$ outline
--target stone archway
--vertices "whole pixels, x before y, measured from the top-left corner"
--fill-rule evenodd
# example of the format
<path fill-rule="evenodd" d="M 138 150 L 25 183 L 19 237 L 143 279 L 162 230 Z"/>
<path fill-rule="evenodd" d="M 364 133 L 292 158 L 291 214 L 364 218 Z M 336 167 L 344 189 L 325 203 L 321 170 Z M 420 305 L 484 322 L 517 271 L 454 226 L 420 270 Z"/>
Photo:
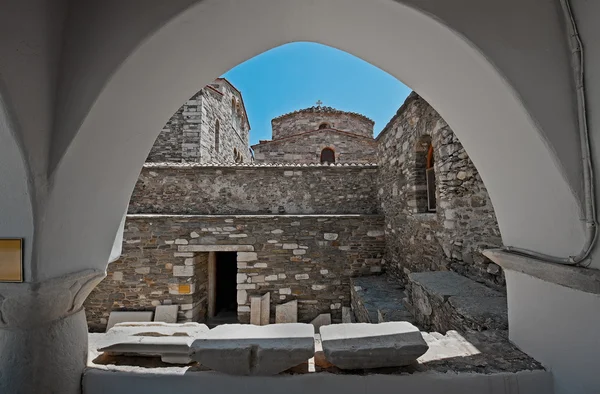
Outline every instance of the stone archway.
<path fill-rule="evenodd" d="M 51 96 L 53 126 L 45 137 L 49 142 L 49 161 L 42 181 L 37 182 L 41 201 L 35 222 L 29 226 L 32 210 L 12 195 L 25 196 L 23 182 L 6 198 L 22 209 L 15 218 L 26 224 L 22 234 L 37 234 L 32 244 L 31 281 L 46 281 L 88 269 L 101 275 L 105 269 L 117 231 L 140 169 L 161 126 L 185 99 L 224 71 L 268 49 L 293 41 L 315 41 L 341 49 L 375 64 L 406 83 L 434 106 L 457 134 L 485 181 L 494 204 L 504 243 L 563 257 L 576 253 L 582 245 L 580 155 L 568 45 L 555 2 L 524 1 L 517 6 L 499 2 L 470 2 L 468 11 L 442 0 L 424 3 L 417 0 L 323 0 L 303 3 L 295 0 L 184 0 L 169 2 L 148 2 L 142 16 L 133 2 L 69 3 L 65 26 L 57 29 L 66 35 L 59 40 L 60 77 L 51 77 L 59 94 Z M 14 173 L 34 183 L 19 157 L 12 156 L 5 179 L 14 180 Z M 53 340 L 54 345 L 78 331 L 83 325 L 62 330 Z M 66 376 L 74 377 L 77 366 L 56 376 L 39 378 L 40 384 Z M 12 348 L 33 351 L 25 336 Z M 82 285 L 77 278 L 74 298 L 79 302 Z M 69 325 L 67 312 L 61 311 L 58 321 Z M 83 351 L 82 341 L 73 344 L 69 351 Z M 14 382 L 28 380 L 22 373 Z M 63 283 L 62 290 L 72 286 Z"/>
<path fill-rule="evenodd" d="M 383 2 L 376 4 L 358 0 L 338 5 L 339 0 L 324 0 L 318 6 L 335 9 L 334 16 L 316 30 L 307 25 L 291 21 L 285 16 L 311 14 L 314 7 L 287 0 L 274 4 L 265 0 L 248 2 L 217 3 L 202 2 L 187 9 L 161 27 L 155 26 L 152 36 L 122 59 L 91 105 L 78 114 L 73 111 L 61 117 L 64 133 L 53 145 L 52 189 L 49 199 L 47 214 L 37 245 L 48 262 L 40 268 L 40 277 L 51 277 L 73 270 L 80 262 L 79 251 L 53 248 L 55 244 L 68 241 L 86 245 L 89 257 L 87 264 L 102 270 L 138 172 L 161 124 L 198 87 L 187 82 L 193 77 L 198 83 L 209 82 L 217 74 L 256 54 L 290 40 L 314 40 L 344 49 L 382 67 L 414 88 L 438 110 L 456 132 L 482 175 L 494 204 L 505 244 L 525 247 L 563 256 L 577 251 L 583 240 L 583 229 L 578 217 L 580 209 L 577 190 L 577 176 L 565 178 L 567 167 L 576 170 L 577 160 L 562 162 L 544 141 L 550 134 L 543 135 L 536 122 L 512 86 L 473 44 L 447 26 L 415 9 L 399 3 Z M 369 34 L 368 29 L 348 30 L 346 21 L 359 16 L 365 26 L 378 26 L 378 32 Z M 225 32 L 222 42 L 202 41 L 215 23 Z M 443 69 L 432 65 L 441 57 L 454 66 Z M 184 51 L 186 39 L 195 44 L 199 51 Z M 515 173 L 506 164 L 506 157 L 521 170 Z M 412 57 L 399 57 L 392 54 L 410 51 Z M 71 127 L 78 115 L 81 120 L 81 128 Z M 96 224 L 91 228 L 81 228 L 80 221 Z M 265 22 L 247 24 L 248 16 Z M 529 193 L 532 182 L 536 184 L 536 194 Z M 542 203 L 537 196 L 541 194 L 547 197 Z M 175 64 L 169 61 L 173 58 L 183 59 Z M 573 150 L 567 143 L 562 149 Z M 531 218 L 523 224 L 523 216 Z"/>

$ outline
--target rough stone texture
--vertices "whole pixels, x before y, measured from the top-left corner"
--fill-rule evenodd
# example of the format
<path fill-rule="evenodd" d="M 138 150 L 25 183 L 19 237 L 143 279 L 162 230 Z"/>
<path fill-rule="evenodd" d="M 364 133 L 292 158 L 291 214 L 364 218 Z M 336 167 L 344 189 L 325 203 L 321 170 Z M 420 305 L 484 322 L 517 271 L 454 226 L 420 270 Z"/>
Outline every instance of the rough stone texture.
<path fill-rule="evenodd" d="M 163 234 L 160 239 L 151 234 L 152 226 L 147 224 L 140 227 L 135 223 L 128 223 L 124 237 L 122 258 L 108 265 L 106 278 L 96 287 L 85 301 L 85 305 L 90 331 L 104 331 L 111 311 L 154 311 L 157 305 L 179 305 L 177 322 L 197 321 L 206 314 L 206 305 L 208 278 L 208 253 L 199 253 L 179 252 L 171 234 Z M 187 265 L 192 263 L 193 272 L 192 276 L 176 276 L 174 267 Z"/>
<path fill-rule="evenodd" d="M 179 305 L 179 322 L 204 320 L 207 310 L 208 252 L 189 252 L 194 248 L 207 242 L 215 247 L 237 245 L 252 248 L 256 252 L 238 252 L 238 274 L 246 274 L 246 283 L 237 284 L 238 290 L 245 290 L 248 297 L 271 293 L 271 315 L 274 319 L 276 304 L 298 300 L 298 321 L 309 322 L 321 313 L 331 313 L 333 322 L 342 322 L 342 306 L 350 307 L 350 277 L 380 272 L 385 243 L 383 235 L 367 236 L 368 231 L 380 230 L 383 226 L 383 218 L 376 215 L 325 215 L 303 216 L 268 215 L 248 216 L 204 216 L 130 215 L 126 223 L 122 258 L 109 265 L 107 278 L 97 286 L 85 302 L 90 327 L 96 330 L 103 330 L 110 310 L 154 310 L 155 306 L 169 303 Z M 173 276 L 173 266 L 187 265 L 194 267 L 193 277 Z M 238 317 L 241 323 L 249 323 L 250 313 L 249 304 L 239 304 Z M 324 233 L 339 235 L 335 240 L 325 240 Z M 284 249 L 283 244 L 298 244 L 298 249 Z M 176 239 L 185 240 L 188 244 L 175 244 Z M 149 267 L 149 271 L 139 271 L 139 267 Z M 115 272 L 120 272 L 119 280 L 114 280 Z M 247 237 L 231 237 L 243 234 Z M 297 254 L 299 249 L 305 253 Z M 190 235 L 195 232 L 198 237 Z"/>
<path fill-rule="evenodd" d="M 403 321 L 414 322 L 414 318 L 404 304 L 406 294 L 401 283 L 387 276 L 382 275 L 351 278 L 351 303 L 353 311 L 357 321 L 363 323 L 379 323 L 393 321 Z"/>
<path fill-rule="evenodd" d="M 162 214 L 308 214 L 315 213 L 324 214 L 361 213 L 370 214 L 378 212 L 377 195 L 377 167 L 372 165 L 344 167 L 340 166 L 323 166 L 307 167 L 285 166 L 262 167 L 254 166 L 210 167 L 182 165 L 161 165 L 147 164 L 142 171 L 130 200 L 129 213 Z"/>
<path fill-rule="evenodd" d="M 320 332 L 323 349 L 326 359 L 335 366 L 342 369 L 362 369 L 405 366 L 411 364 L 428 350 L 428 346 L 422 336 L 418 328 L 407 322 L 386 322 L 388 323 L 372 324 L 364 323 L 329 325 L 320 328 Z"/>
<path fill-rule="evenodd" d="M 148 322 L 152 321 L 153 314 L 152 312 L 134 311 L 114 311 L 110 313 L 110 315 L 107 324 L 107 329 L 111 329 L 115 324 L 127 322 Z"/>
<path fill-rule="evenodd" d="M 251 162 L 251 156 L 248 146 L 250 128 L 240 92 L 225 79 L 220 78 L 205 87 L 188 100 L 171 118 L 163 128 L 151 150 L 147 160 L 153 162 L 189 162 L 212 163 Z M 232 107 L 232 100 L 235 100 L 235 107 Z M 219 122 L 217 138 L 217 122 Z"/>
<path fill-rule="evenodd" d="M 350 277 L 383 273 L 406 282 L 410 272 L 451 270 L 500 290 L 504 284 L 503 271 L 480 254 L 481 249 L 501 244 L 493 209 L 479 175 L 454 134 L 436 112 L 418 96 L 412 93 L 376 141 L 372 137 L 373 122 L 359 115 L 317 106 L 273 119 L 273 140 L 256 145 L 256 160 L 264 163 L 232 163 L 246 158 L 214 159 L 210 152 L 211 139 L 202 139 L 218 117 L 223 141 L 248 141 L 234 134 L 230 108 L 221 93 L 242 99 L 225 80 L 218 80 L 189 101 L 173 121 L 179 125 L 160 136 L 153 152 L 180 151 L 178 157 L 154 155 L 156 160 L 197 161 L 192 163 L 148 163 L 144 166 L 130 204 L 130 213 L 157 214 L 148 216 L 129 215 L 122 258 L 109 266 L 109 276 L 87 301 L 91 329 L 103 329 L 110 310 L 151 310 L 160 305 L 179 305 L 179 321 L 202 321 L 207 314 L 208 251 L 238 250 L 238 321 L 249 322 L 251 297 L 270 294 L 270 316 L 274 317 L 275 304 L 298 300 L 298 321 L 308 322 L 321 314 L 331 314 L 333 322 L 340 322 L 350 303 Z M 360 321 L 376 322 L 410 320 L 410 313 L 404 308 L 402 290 L 392 292 L 374 291 L 379 300 L 354 291 L 354 310 Z M 468 327 L 484 328 L 491 324 L 467 300 L 458 296 L 439 304 L 429 302 L 425 291 L 416 285 L 410 299 L 423 316 L 458 316 L 449 327 L 456 327 L 466 315 L 480 317 L 462 322 Z M 437 211 L 428 214 L 425 170 L 429 145 L 433 145 Z M 332 166 L 317 164 L 322 148 L 334 148 L 338 164 Z M 491 313 L 501 315 L 502 302 L 496 299 L 484 300 Z M 285 214 L 344 214 L 336 217 L 293 218 Z M 192 140 L 171 143 L 169 133 L 183 139 L 201 137 L 195 148 Z M 173 215 L 264 215 L 250 217 L 168 216 Z M 352 216 L 383 213 L 386 222 L 374 225 L 375 216 Z M 209 160 L 231 163 L 224 167 L 205 163 Z M 377 157 L 378 165 L 364 163 Z M 349 160 L 363 163 L 348 165 Z M 289 164 L 272 164 L 280 160 Z"/>
<path fill-rule="evenodd" d="M 504 288 L 504 277 L 502 271 L 481 254 L 481 250 L 502 244 L 492 204 L 479 174 L 452 130 L 427 102 L 413 92 L 377 138 L 379 145 L 379 188 L 378 193 L 382 211 L 386 219 L 386 248 L 387 272 L 406 281 L 408 272 L 452 270 L 497 289 Z M 431 142 L 434 150 L 434 163 L 437 209 L 435 213 L 427 213 L 427 190 L 425 176 L 428 148 Z"/>
<path fill-rule="evenodd" d="M 98 352 L 104 352 L 104 356 L 112 357 L 117 356 L 140 356 L 145 357 L 160 356 L 164 363 L 186 364 L 191 361 L 188 355 L 190 346 L 194 339 L 204 336 L 209 330 L 206 325 L 197 323 L 175 324 L 156 322 L 149 323 L 119 323 L 110 329 L 96 341 Z"/>
<path fill-rule="evenodd" d="M 314 106 L 278 116 L 271 121 L 272 127 L 272 135 L 273 139 L 278 139 L 301 133 L 318 130 L 321 125 L 326 124 L 328 128 L 350 132 L 367 137 L 373 137 L 373 130 L 374 122 L 370 119 L 362 115 L 357 113 L 341 111 L 328 106 Z"/>
<path fill-rule="evenodd" d="M 298 300 L 294 300 L 283 304 L 276 305 L 276 312 L 275 323 L 296 323 L 298 316 Z"/>
<path fill-rule="evenodd" d="M 315 347 L 313 329 L 311 325 L 299 323 L 290 323 L 290 324 L 259 326 L 237 325 L 221 325 L 211 330 L 206 336 L 193 342 L 190 352 L 191 358 L 205 366 L 220 372 L 235 375 L 273 375 L 307 361 L 314 355 Z"/>
<path fill-rule="evenodd" d="M 434 329 L 438 331 L 473 329 L 480 331 L 492 329 L 503 330 L 508 329 L 507 299 L 503 294 L 453 272 L 424 272 L 409 274 L 408 296 L 416 319 L 420 326 L 426 329 Z"/>
<path fill-rule="evenodd" d="M 444 335 L 437 332 L 421 333 L 429 348 L 425 354 L 417 359 L 417 363 L 402 367 L 365 370 L 356 370 L 346 371 L 338 369 L 323 361 L 322 346 L 319 348 L 320 336 L 315 334 L 315 364 L 318 368 L 315 372 L 327 372 L 319 376 L 312 375 L 320 381 L 325 376 L 342 375 L 384 376 L 388 379 L 395 375 L 418 375 L 426 372 L 428 378 L 435 372 L 438 377 L 450 372 L 447 376 L 457 377 L 457 374 L 484 374 L 484 375 L 513 373 L 521 371 L 543 371 L 542 365 L 518 349 L 515 345 L 510 342 L 506 331 L 487 330 L 480 332 L 468 330 L 464 332 L 449 331 Z M 117 371 L 129 371 L 136 370 L 142 372 L 147 372 L 147 368 L 137 368 L 132 366 L 148 366 L 148 358 L 139 357 L 130 359 L 118 366 L 113 360 L 99 360 L 96 348 L 101 347 L 99 343 L 105 335 L 90 333 L 89 338 L 89 351 L 88 366 L 93 368 L 102 368 L 107 369 L 113 373 Z M 165 365 L 154 371 L 181 374 L 193 372 L 187 367 L 177 367 Z M 143 381 L 152 375 L 145 374 L 139 379 Z M 499 392 L 504 392 L 505 386 L 499 386 Z M 397 391 L 397 387 L 391 387 L 390 392 Z M 162 380 L 165 375 L 157 374 Z"/>
<path fill-rule="evenodd" d="M 177 321 L 179 306 L 177 305 L 158 305 L 155 310 L 154 319 L 152 320 L 159 322 L 172 323 L 176 323 Z"/>
<path fill-rule="evenodd" d="M 263 162 L 274 163 L 321 163 L 321 151 L 326 148 L 334 150 L 335 163 L 371 163 L 376 161 L 377 145 L 372 136 L 365 136 L 343 131 L 328 129 L 321 129 L 269 141 L 262 141 L 258 144 L 252 146 L 255 156 L 255 161 L 259 163 Z"/>
<path fill-rule="evenodd" d="M 124 337 L 133 336 L 182 336 L 193 337 L 202 335 L 208 331 L 207 325 L 193 322 L 179 324 L 159 322 L 131 322 L 129 323 L 118 323 L 107 331 L 103 338 L 103 343 L 107 344 Z"/>

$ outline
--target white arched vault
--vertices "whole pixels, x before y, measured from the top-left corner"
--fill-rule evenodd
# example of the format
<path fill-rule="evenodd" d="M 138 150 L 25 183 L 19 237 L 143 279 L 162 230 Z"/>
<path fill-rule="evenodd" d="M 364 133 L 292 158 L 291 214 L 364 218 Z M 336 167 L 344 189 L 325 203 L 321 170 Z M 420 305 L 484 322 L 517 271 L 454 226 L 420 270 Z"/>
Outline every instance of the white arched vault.
<path fill-rule="evenodd" d="M 66 44 L 49 171 L 50 187 L 45 215 L 36 245 L 40 258 L 34 262 L 41 280 L 86 268 L 105 269 L 115 236 L 142 165 L 164 122 L 197 90 L 237 64 L 274 47 L 293 41 L 314 41 L 342 49 L 384 69 L 417 91 L 445 118 L 460 139 L 481 174 L 491 196 L 505 244 L 561 256 L 578 253 L 584 238 L 580 204 L 579 150 L 569 60 L 557 5 L 530 0 L 517 2 L 521 13 L 515 16 L 500 2 L 480 7 L 478 0 L 460 9 L 440 0 L 427 3 L 430 9 L 418 9 L 410 5 L 417 0 L 331 0 L 309 1 L 281 0 L 180 0 L 170 3 L 146 2 L 143 15 L 137 8 L 107 0 L 101 6 L 70 10 L 69 40 Z"/>
<path fill-rule="evenodd" d="M 0 90 L 0 202 L 0 238 L 22 238 L 24 242 L 24 266 L 23 279 L 28 280 L 32 277 L 31 266 L 32 250 L 31 245 L 34 239 L 34 220 L 29 180 L 30 174 L 18 136 L 17 127 L 9 110 L 10 106 L 3 98 L 2 92 Z"/>

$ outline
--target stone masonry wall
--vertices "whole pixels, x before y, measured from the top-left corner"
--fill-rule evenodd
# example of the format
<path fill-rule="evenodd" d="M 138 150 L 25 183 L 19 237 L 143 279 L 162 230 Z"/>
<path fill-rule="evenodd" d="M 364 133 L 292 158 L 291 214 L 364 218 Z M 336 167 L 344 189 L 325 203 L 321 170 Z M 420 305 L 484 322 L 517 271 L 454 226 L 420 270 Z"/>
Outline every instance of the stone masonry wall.
<path fill-rule="evenodd" d="M 334 150 L 336 163 L 374 163 L 377 159 L 377 144 L 373 138 L 360 136 L 335 130 L 320 130 L 271 141 L 262 141 L 253 147 L 256 162 L 279 163 L 320 163 L 321 151 L 326 147 Z"/>
<path fill-rule="evenodd" d="M 256 214 L 260 213 L 273 214 L 309 214 L 313 213 L 326 214 L 372 214 L 378 212 L 376 180 L 377 166 L 264 166 L 243 166 L 215 167 L 188 165 L 163 165 L 147 164 L 142 170 L 130 201 L 129 213 L 198 214 Z"/>
<path fill-rule="evenodd" d="M 251 162 L 251 155 L 248 147 L 249 139 L 249 127 L 243 107 L 240 93 L 224 80 L 220 79 L 202 89 L 186 102 L 168 121 L 157 138 L 147 159 L 150 162 L 188 162 L 211 163 L 230 163 L 237 162 L 233 151 L 239 152 L 237 161 Z M 232 100 L 237 103 L 234 108 Z M 219 122 L 217 138 L 217 121 Z"/>
<path fill-rule="evenodd" d="M 383 217 L 375 215 L 324 215 L 194 216 L 172 215 L 128 215 L 124 236 L 124 249 L 122 259 L 108 265 L 108 275 L 89 296 L 85 305 L 90 328 L 104 329 L 110 310 L 150 310 L 160 304 L 180 304 L 179 321 L 203 321 L 206 315 L 207 301 L 207 247 L 225 250 L 232 245 L 247 250 L 238 252 L 238 316 L 241 323 L 249 323 L 249 296 L 271 293 L 271 319 L 274 323 L 275 305 L 298 299 L 299 307 L 299 321 L 308 322 L 321 313 L 331 313 L 334 322 L 341 322 L 341 306 L 350 306 L 350 277 L 381 272 L 384 247 Z"/>
<path fill-rule="evenodd" d="M 405 281 L 407 273 L 426 271 L 451 270 L 495 288 L 501 288 L 505 285 L 502 270 L 479 252 L 483 249 L 502 245 L 501 239 L 492 204 L 479 174 L 452 130 L 427 102 L 413 92 L 379 136 L 379 199 L 386 223 L 386 249 L 387 271 Z M 437 208 L 435 213 L 426 213 L 426 199 L 425 166 L 429 144 L 433 144 Z"/>
<path fill-rule="evenodd" d="M 283 115 L 272 120 L 272 139 L 274 140 L 309 131 L 317 130 L 321 124 L 326 123 L 329 128 L 350 132 L 372 138 L 374 122 L 362 115 L 356 113 L 340 111 L 330 107 L 316 106 Z"/>

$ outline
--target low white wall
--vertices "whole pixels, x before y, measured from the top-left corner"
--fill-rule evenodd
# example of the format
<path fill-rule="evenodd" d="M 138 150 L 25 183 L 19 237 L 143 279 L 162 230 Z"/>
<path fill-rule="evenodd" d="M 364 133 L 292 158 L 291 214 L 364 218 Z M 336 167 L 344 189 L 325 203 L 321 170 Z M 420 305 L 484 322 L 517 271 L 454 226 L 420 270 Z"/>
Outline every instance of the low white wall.
<path fill-rule="evenodd" d="M 554 374 L 556 394 L 579 393 L 600 393 L 600 375 L 598 360 L 600 356 L 600 295 L 587 293 L 547 282 L 519 272 L 505 270 L 507 285 L 509 320 L 509 337 L 522 350 L 540 362 Z"/>
<path fill-rule="evenodd" d="M 325 373 L 315 373 L 300 375 L 285 375 L 266 377 L 231 376 L 212 372 L 193 372 L 182 375 L 168 374 L 155 374 L 132 372 L 119 372 L 94 369 L 88 369 L 84 375 L 83 382 L 83 394 L 127 393 L 162 394 L 168 393 L 189 394 L 195 393 L 228 394 L 234 393 L 289 394 L 330 394 L 334 393 L 355 394 L 375 393 L 380 394 L 443 394 L 462 394 L 466 393 L 487 394 L 503 393 L 536 394 L 553 394 L 551 373 L 543 371 L 529 371 L 525 372 L 488 375 L 472 374 L 453 374 L 419 373 L 411 375 L 336 375 Z"/>

